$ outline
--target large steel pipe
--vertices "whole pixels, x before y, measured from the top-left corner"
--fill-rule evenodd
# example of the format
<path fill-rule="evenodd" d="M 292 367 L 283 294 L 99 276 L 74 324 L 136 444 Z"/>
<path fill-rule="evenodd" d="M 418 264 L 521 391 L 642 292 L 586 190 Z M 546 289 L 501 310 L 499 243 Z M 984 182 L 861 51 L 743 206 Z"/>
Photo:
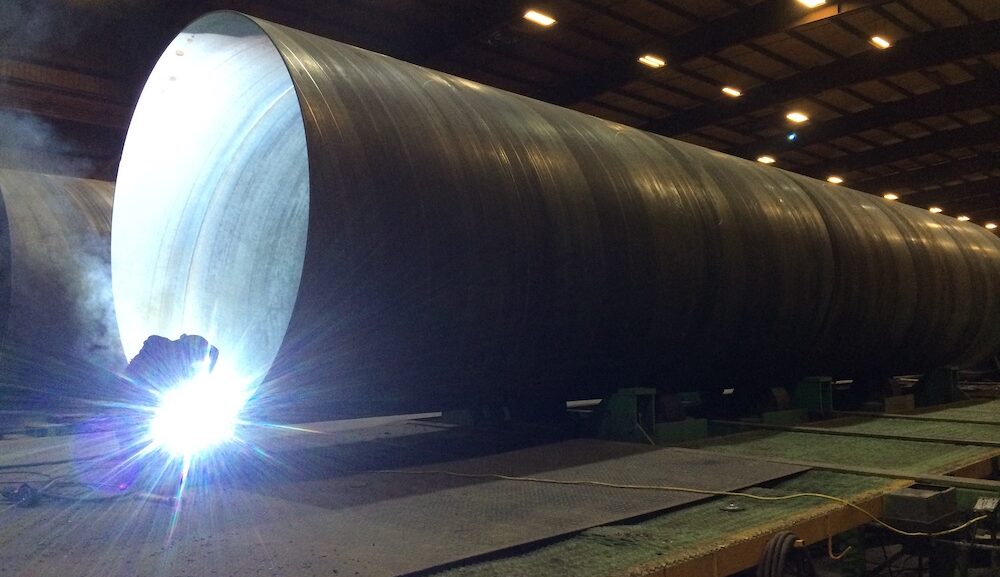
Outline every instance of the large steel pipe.
<path fill-rule="evenodd" d="M 115 384 L 115 374 L 124 368 L 124 358 L 114 315 L 111 290 L 110 241 L 113 191 L 112 183 L 0 169 L 0 320 L 0 408 L 36 408 L 74 410 L 86 408 L 95 400 L 116 400 L 121 391 Z"/>
<path fill-rule="evenodd" d="M 485 401 L 582 398 L 623 386 L 654 385 L 670 391 L 779 382 L 808 374 L 885 375 L 976 361 L 1000 348 L 1000 241 L 980 227 L 518 96 L 241 14 L 224 12 L 207 15 L 189 26 L 168 48 L 149 78 L 131 124 L 120 170 L 114 218 L 113 259 L 115 296 L 125 348 L 133 355 L 148 334 L 201 333 L 263 384 L 260 403 L 299 417 L 438 409 Z"/>

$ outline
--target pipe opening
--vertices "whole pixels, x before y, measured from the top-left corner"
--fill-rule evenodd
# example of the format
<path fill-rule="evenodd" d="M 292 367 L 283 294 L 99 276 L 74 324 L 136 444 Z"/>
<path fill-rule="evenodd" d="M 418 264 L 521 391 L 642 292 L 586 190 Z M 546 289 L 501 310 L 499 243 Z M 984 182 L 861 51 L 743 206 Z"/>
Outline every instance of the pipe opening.
<path fill-rule="evenodd" d="M 112 255 L 113 291 L 122 343 L 128 359 L 136 355 L 147 337 L 155 333 L 174 340 L 184 333 L 202 335 L 222 350 L 221 360 L 257 382 L 264 377 L 280 347 L 295 305 L 305 252 L 309 203 L 309 171 L 302 115 L 292 81 L 277 48 L 251 19 L 231 11 L 207 14 L 187 27 L 165 50 L 146 83 L 130 125 L 119 170 L 113 218 Z"/>

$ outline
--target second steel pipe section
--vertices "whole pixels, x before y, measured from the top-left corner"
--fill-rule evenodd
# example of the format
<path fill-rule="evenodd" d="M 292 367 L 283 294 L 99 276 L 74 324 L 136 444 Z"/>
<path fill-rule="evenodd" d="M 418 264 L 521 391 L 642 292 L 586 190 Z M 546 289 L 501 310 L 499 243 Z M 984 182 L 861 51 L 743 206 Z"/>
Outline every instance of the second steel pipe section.
<path fill-rule="evenodd" d="M 30 409 L 51 412 L 75 412 L 93 410 L 103 402 L 119 401 L 123 389 L 116 376 L 125 366 L 112 301 L 110 248 L 113 184 L 106 182 L 0 169 L 0 409 Z"/>

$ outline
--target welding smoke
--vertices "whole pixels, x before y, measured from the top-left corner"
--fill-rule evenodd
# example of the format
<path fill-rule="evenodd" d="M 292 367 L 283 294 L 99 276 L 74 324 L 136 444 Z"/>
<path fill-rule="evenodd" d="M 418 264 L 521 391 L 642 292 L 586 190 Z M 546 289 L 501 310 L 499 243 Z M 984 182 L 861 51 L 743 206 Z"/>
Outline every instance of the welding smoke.
<path fill-rule="evenodd" d="M 0 166 L 20 170 L 79 176 L 93 176 L 99 169 L 91 159 L 73 154 L 69 146 L 53 124 L 41 117 L 26 113 L 0 111 Z M 5 88 L 0 80 L 0 95 Z"/>
<path fill-rule="evenodd" d="M 19 83 L 13 69 L 19 60 L 30 60 L 32 55 L 69 51 L 77 45 L 81 33 L 89 24 L 88 14 L 66 10 L 65 3 L 25 0 L 4 0 L 0 5 L 0 101 L 4 101 L 6 110 L 0 112 L 0 166 L 13 169 L 85 176 L 93 175 L 95 168 L 92 161 L 68 154 L 68 146 L 56 127 L 48 120 L 34 113 L 30 87 Z"/>
<path fill-rule="evenodd" d="M 149 45 L 148 50 L 157 52 L 157 44 L 148 42 L 154 26 L 145 15 L 153 0 L 131 0 L 109 3 L 74 0 L 1 0 L 0 5 L 0 104 L 0 166 L 14 169 L 84 177 L 112 178 L 117 169 L 117 160 L 135 87 L 128 80 L 136 66 L 152 58 L 152 52 L 147 56 L 141 47 Z M 132 19 L 138 24 L 125 27 L 121 23 Z M 88 54 L 83 62 L 78 54 Z M 73 71 L 82 67 L 86 72 Z"/>

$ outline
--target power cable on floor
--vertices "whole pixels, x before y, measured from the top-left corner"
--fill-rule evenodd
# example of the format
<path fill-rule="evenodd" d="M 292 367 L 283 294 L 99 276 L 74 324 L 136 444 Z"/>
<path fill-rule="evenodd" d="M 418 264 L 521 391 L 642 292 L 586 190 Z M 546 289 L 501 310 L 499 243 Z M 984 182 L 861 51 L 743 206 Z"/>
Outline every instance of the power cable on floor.
<path fill-rule="evenodd" d="M 410 475 L 434 475 L 473 479 L 488 479 L 560 485 L 585 486 L 635 490 L 647 490 L 669 492 L 678 492 L 717 496 L 741 497 L 761 501 L 781 501 L 806 498 L 812 498 L 829 500 L 859 511 L 877 524 L 897 534 L 910 537 L 934 537 L 947 535 L 959 532 L 987 518 L 989 515 L 980 515 L 954 528 L 933 532 L 911 532 L 894 527 L 858 505 L 839 497 L 822 493 L 806 492 L 772 496 L 757 495 L 745 492 L 723 491 L 685 487 L 653 485 L 635 485 L 586 480 L 563 480 L 540 477 L 513 476 L 488 473 L 462 473 L 444 470 L 390 470 L 366 471 L 371 474 Z"/>
<path fill-rule="evenodd" d="M 90 483 L 68 480 L 69 476 L 53 476 L 45 473 L 28 471 L 0 471 L 0 484 L 9 486 L 0 491 L 0 498 L 10 503 L 12 507 L 32 507 L 36 505 L 43 499 L 47 499 L 85 503 L 90 502 L 107 502 L 133 496 L 133 491 L 122 491 L 116 487 L 100 483 Z M 3 476 L 15 474 L 23 475 L 34 475 L 42 479 L 25 479 L 5 480 Z M 67 489 L 72 490 L 83 491 L 83 494 L 66 494 Z M 92 495 L 102 490 L 108 493 Z M 36 486 L 40 482 L 44 484 Z"/>
<path fill-rule="evenodd" d="M 0 472 L 6 473 L 12 470 L 48 466 L 68 464 L 74 464 L 82 462 L 95 460 L 106 457 L 103 455 L 96 455 L 88 457 L 79 457 L 56 460 L 25 463 L 19 463 L 7 465 L 0 465 Z"/>

